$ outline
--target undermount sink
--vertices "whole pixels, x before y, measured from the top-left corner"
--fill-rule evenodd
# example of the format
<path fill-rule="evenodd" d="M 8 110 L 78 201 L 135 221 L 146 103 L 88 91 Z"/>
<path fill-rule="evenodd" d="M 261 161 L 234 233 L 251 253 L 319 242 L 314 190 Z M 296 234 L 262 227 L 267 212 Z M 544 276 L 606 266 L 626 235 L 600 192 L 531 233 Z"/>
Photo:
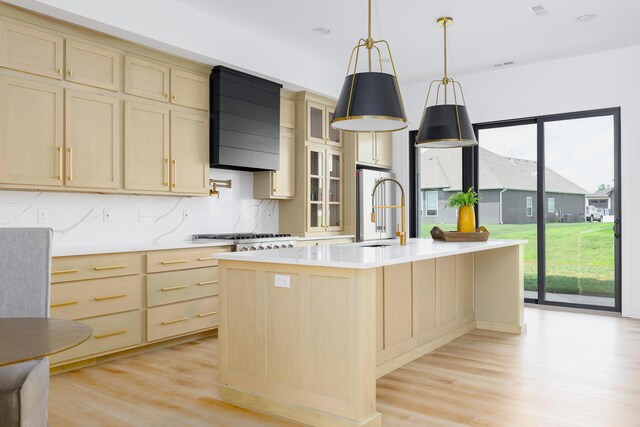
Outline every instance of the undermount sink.
<path fill-rule="evenodd" d="M 360 247 L 377 248 L 382 248 L 392 246 L 394 245 L 388 244 L 370 244 L 368 245 L 360 245 Z"/>

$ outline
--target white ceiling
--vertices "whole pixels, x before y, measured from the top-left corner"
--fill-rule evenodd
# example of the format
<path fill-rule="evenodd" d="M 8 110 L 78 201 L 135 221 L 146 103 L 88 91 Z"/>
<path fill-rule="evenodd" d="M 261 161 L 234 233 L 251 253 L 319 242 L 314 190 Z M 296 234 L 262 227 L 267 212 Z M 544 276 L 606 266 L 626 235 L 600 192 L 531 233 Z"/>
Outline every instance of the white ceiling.
<path fill-rule="evenodd" d="M 442 72 L 442 30 L 435 22 L 439 16 L 452 16 L 456 22 L 449 30 L 449 69 L 452 76 L 493 69 L 493 64 L 514 61 L 518 65 L 630 46 L 640 44 L 640 26 L 636 20 L 640 15 L 640 0 L 543 0 L 551 15 L 536 17 L 527 7 L 541 2 L 533 0 L 373 0 L 373 38 L 386 39 L 390 44 L 399 76 L 404 84 L 439 78 Z M 211 15 L 300 50 L 309 52 L 330 64 L 346 71 L 347 61 L 352 48 L 360 37 L 366 37 L 366 0 L 174 0 L 202 13 Z M 328 27 L 332 32 L 322 37 L 312 32 L 313 27 Z M 579 15 L 598 14 L 596 19 L 583 23 L 575 21 Z M 278 52 L 272 52 L 274 61 L 278 61 Z M 262 43 L 259 37 L 254 43 Z"/>

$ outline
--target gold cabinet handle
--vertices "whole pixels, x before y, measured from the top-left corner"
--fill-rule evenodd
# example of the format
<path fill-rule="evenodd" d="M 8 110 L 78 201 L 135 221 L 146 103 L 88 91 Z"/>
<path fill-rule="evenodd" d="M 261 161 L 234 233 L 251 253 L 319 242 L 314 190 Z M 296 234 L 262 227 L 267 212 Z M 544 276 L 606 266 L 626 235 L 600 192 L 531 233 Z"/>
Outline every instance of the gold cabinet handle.
<path fill-rule="evenodd" d="M 185 263 L 189 261 L 186 259 L 182 259 L 180 260 L 162 261 L 161 264 L 164 265 L 170 265 L 172 264 Z"/>
<path fill-rule="evenodd" d="M 60 75 L 62 75 L 62 68 L 60 67 L 58 68 L 57 69 L 57 73 Z"/>
<path fill-rule="evenodd" d="M 215 258 L 213 257 L 202 257 L 197 259 L 199 260 L 197 261 L 208 261 L 215 260 Z"/>
<path fill-rule="evenodd" d="M 71 77 L 73 76 L 73 72 L 70 68 L 68 71 L 68 75 Z"/>
<path fill-rule="evenodd" d="M 119 330 L 102 334 L 98 334 L 94 336 L 96 339 L 100 339 L 114 336 L 124 334 L 128 332 L 126 329 L 121 329 L 123 330 Z"/>
<path fill-rule="evenodd" d="M 67 269 L 69 270 L 64 270 L 52 271 L 51 273 L 52 275 L 65 274 L 76 273 L 80 271 L 77 269 Z"/>
<path fill-rule="evenodd" d="M 176 188 L 177 184 L 177 160 L 173 159 L 172 161 L 173 167 L 173 188 Z"/>
<path fill-rule="evenodd" d="M 95 297 L 94 300 L 97 301 L 102 301 L 116 299 L 123 298 L 127 296 L 127 294 L 116 294 L 118 295 L 114 295 L 102 297 Z"/>
<path fill-rule="evenodd" d="M 164 182 L 164 186 L 169 187 L 169 159 L 165 157 L 164 162 L 165 178 Z"/>
<path fill-rule="evenodd" d="M 174 94 L 176 93 L 172 94 L 172 98 L 175 102 L 176 98 L 176 94 Z"/>
<path fill-rule="evenodd" d="M 169 93 L 168 92 L 164 94 L 165 97 L 168 101 L 169 99 Z"/>
<path fill-rule="evenodd" d="M 210 281 L 198 282 L 197 285 L 199 286 L 203 286 L 211 284 L 217 283 L 220 281 L 218 280 L 212 280 Z"/>
<path fill-rule="evenodd" d="M 67 301 L 63 302 L 51 304 L 50 305 L 51 308 L 61 307 L 65 306 L 74 305 L 80 303 L 77 301 Z"/>
<path fill-rule="evenodd" d="M 96 267 L 94 267 L 94 270 L 99 271 L 109 270 L 118 269 L 122 269 L 127 267 L 127 265 L 116 265 L 112 266 Z"/>
<path fill-rule="evenodd" d="M 203 313 L 197 314 L 197 316 L 198 318 L 205 317 L 217 314 L 220 312 L 216 311 L 212 311 L 210 312 Z"/>
<path fill-rule="evenodd" d="M 175 320 L 165 321 L 161 322 L 162 325 L 168 325 L 181 322 L 188 320 L 188 318 L 186 317 L 181 317 L 183 318 L 173 319 Z"/>
<path fill-rule="evenodd" d="M 57 146 L 56 148 L 58 152 L 59 168 L 57 178 L 57 180 L 62 181 L 63 167 L 63 151 L 61 146 Z"/>
<path fill-rule="evenodd" d="M 169 291 L 183 289 L 188 287 L 188 285 L 180 285 L 176 286 L 163 288 L 161 288 L 161 291 Z"/>
<path fill-rule="evenodd" d="M 69 182 L 73 180 L 73 165 L 72 148 L 70 147 L 67 148 L 68 154 L 68 161 L 69 173 L 67 178 Z"/>

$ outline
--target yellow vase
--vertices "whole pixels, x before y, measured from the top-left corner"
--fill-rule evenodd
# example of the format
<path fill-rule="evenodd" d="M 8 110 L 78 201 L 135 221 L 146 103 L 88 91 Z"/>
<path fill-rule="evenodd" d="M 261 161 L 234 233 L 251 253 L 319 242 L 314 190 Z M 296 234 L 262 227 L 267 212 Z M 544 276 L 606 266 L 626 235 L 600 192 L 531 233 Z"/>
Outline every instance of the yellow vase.
<path fill-rule="evenodd" d="M 473 206 L 467 206 L 469 205 L 459 207 L 458 215 L 457 230 L 459 232 L 474 232 L 476 228 L 475 213 Z"/>

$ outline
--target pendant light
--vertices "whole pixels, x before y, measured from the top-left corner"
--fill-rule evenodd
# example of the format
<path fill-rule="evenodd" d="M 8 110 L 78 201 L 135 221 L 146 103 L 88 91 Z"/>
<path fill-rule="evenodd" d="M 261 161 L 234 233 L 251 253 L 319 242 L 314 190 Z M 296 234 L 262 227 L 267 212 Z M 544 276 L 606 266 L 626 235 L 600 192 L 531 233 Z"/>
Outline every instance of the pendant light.
<path fill-rule="evenodd" d="M 385 40 L 373 40 L 371 36 L 371 0 L 368 0 L 368 34 L 367 39 L 360 39 L 357 45 L 352 49 L 346 75 L 331 124 L 334 129 L 355 132 L 385 132 L 401 130 L 407 127 L 407 119 L 398 83 L 397 76 L 389 45 Z M 381 51 L 377 44 L 383 44 L 388 52 L 393 74 L 383 73 Z M 360 48 L 366 48 L 368 57 L 368 72 L 357 72 Z M 376 52 L 379 64 L 379 71 L 373 71 L 372 62 L 373 48 Z"/>
<path fill-rule="evenodd" d="M 459 82 L 447 76 L 447 27 L 453 23 L 453 19 L 449 17 L 441 17 L 436 22 L 443 27 L 444 35 L 444 76 L 442 80 L 433 80 L 429 86 L 423 114 L 415 142 L 415 146 L 426 148 L 446 148 L 474 146 L 478 144 L 467 111 L 462 87 Z M 434 105 L 428 106 L 433 86 L 437 83 Z M 448 91 L 450 85 L 453 98 L 453 104 L 448 104 Z M 443 93 L 443 103 L 439 103 L 441 88 Z M 458 104 L 458 96 L 462 97 L 462 104 Z"/>

